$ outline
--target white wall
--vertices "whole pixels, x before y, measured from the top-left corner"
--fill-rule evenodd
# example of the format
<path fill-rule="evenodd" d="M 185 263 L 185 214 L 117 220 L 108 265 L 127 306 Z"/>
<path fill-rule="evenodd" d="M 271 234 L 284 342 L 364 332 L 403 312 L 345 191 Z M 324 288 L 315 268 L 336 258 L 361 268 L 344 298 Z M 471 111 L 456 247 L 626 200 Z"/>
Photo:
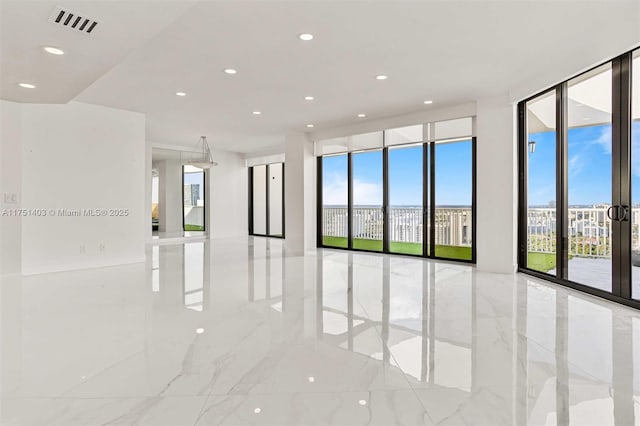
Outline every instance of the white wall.
<path fill-rule="evenodd" d="M 22 111 L 21 104 L 4 101 L 0 101 L 0 210 L 16 209 L 21 207 L 21 181 L 22 131 Z M 15 216 L 0 216 L 0 274 L 16 274 L 21 272 L 21 243 L 22 218 Z M 15 195 L 15 202 L 12 200 Z"/>
<path fill-rule="evenodd" d="M 248 230 L 248 191 L 247 170 L 244 159 L 240 154 L 214 149 L 212 153 L 214 159 L 219 165 L 210 169 L 207 184 L 209 198 L 207 200 L 209 208 L 207 225 L 210 238 L 221 238 L 246 237 Z"/>
<path fill-rule="evenodd" d="M 22 127 L 22 179 L 23 209 L 128 209 L 128 216 L 87 217 L 24 217 L 22 229 L 22 272 L 28 274 L 111 265 L 144 261 L 144 250 L 146 217 L 145 176 L 145 118 L 142 114 L 98 106 L 72 102 L 65 105 L 49 105 L 25 104 L 21 106 L 23 114 Z"/>

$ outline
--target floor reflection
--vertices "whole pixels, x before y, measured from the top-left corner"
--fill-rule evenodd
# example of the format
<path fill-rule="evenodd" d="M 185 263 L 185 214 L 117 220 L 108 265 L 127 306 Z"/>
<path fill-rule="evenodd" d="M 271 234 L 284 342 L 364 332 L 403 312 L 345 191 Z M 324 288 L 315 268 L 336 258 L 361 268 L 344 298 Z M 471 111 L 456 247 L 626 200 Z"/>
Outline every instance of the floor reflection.
<path fill-rule="evenodd" d="M 264 423 L 279 424 L 324 423 L 359 424 L 363 423 L 598 424 L 634 424 L 640 421 L 640 312 L 527 277 L 480 273 L 470 266 L 405 257 L 320 249 L 315 255 L 288 257 L 282 240 L 252 238 L 247 241 L 196 241 L 185 244 L 149 246 L 147 264 L 18 278 L 3 277 L 1 290 L 2 324 L 2 423 L 35 424 L 64 423 L 157 423 L 170 409 L 174 423 Z"/>
<path fill-rule="evenodd" d="M 326 251 L 318 267 L 318 283 L 322 288 L 318 302 L 323 312 L 318 338 L 400 368 L 414 388 L 427 390 L 431 399 L 437 389 L 445 394 L 455 390 L 463 392 L 456 397 L 471 403 L 490 388 L 507 417 L 512 413 L 516 424 L 635 424 L 640 401 L 638 341 L 637 329 L 640 316 L 635 311 L 603 302 L 537 281 L 521 278 L 513 290 L 503 286 L 504 296 L 477 283 L 478 274 L 469 267 L 408 259 Z M 374 329 L 380 334 L 381 346 L 363 345 L 359 348 L 354 342 L 365 340 L 374 341 L 368 333 Z M 461 402 L 450 414 L 461 420 L 465 419 L 464 410 L 477 410 Z M 493 302 L 502 303 L 504 317 L 500 316 Z M 444 416 L 433 418 L 435 422 L 452 419 Z M 336 327 L 338 317 L 344 325 Z"/>

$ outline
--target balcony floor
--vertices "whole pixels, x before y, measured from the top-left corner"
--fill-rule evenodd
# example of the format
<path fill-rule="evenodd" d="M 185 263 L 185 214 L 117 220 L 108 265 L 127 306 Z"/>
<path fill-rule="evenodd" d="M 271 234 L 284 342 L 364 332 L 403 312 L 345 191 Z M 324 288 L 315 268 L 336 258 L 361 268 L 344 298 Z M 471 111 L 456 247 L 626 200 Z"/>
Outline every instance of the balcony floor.
<path fill-rule="evenodd" d="M 3 279 L 0 296 L 2 315 L 2 399 L 1 424 L 484 424 L 636 424 L 640 422 L 640 312 L 523 275 L 506 275 L 477 272 L 473 266 L 415 258 L 324 249 L 298 257 L 284 256 L 282 239 L 251 238 L 247 239 L 150 246 L 147 264 Z"/>

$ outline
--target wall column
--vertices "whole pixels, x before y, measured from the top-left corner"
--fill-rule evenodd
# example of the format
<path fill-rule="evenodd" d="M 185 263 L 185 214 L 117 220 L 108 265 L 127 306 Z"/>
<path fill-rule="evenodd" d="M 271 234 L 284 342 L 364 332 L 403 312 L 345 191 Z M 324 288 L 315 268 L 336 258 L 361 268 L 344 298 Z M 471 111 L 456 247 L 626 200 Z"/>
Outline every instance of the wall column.
<path fill-rule="evenodd" d="M 182 232 L 182 206 L 183 202 L 182 193 L 182 168 L 180 162 L 176 160 L 163 160 L 157 162 L 158 173 L 159 177 L 159 197 L 159 232 L 178 233 Z"/>
<path fill-rule="evenodd" d="M 476 235 L 477 257 L 477 270 L 502 273 L 514 273 L 516 269 L 517 227 L 517 166 L 516 109 L 506 96 L 481 99 L 477 102 L 476 130 L 477 136 L 477 227 Z"/>
<path fill-rule="evenodd" d="M 316 248 L 316 175 L 313 142 L 309 140 L 308 135 L 300 132 L 286 134 L 285 147 L 285 248 L 287 254 L 302 255 L 307 250 Z"/>

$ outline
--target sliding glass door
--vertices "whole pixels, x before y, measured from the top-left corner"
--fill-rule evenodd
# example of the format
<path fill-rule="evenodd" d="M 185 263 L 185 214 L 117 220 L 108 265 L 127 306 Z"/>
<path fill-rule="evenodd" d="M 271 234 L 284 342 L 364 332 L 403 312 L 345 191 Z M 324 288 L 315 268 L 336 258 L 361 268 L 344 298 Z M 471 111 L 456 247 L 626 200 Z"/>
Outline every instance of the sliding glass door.
<path fill-rule="evenodd" d="M 423 155 L 428 155 L 428 150 L 423 150 L 422 144 L 405 147 L 390 147 L 388 153 L 389 195 L 389 212 L 388 216 L 389 226 L 389 252 L 393 253 L 423 255 L 424 249 L 424 224 L 429 222 L 427 217 L 425 222 L 424 189 L 423 181 L 424 169 L 423 165 L 425 161 Z"/>
<path fill-rule="evenodd" d="M 631 275 L 632 279 L 632 298 L 636 300 L 640 300 L 640 50 L 636 50 L 633 54 L 632 65 L 632 79 L 631 102 L 632 106 L 631 113 L 631 204 L 632 208 L 631 215 L 631 242 L 632 252 L 631 257 L 632 271 Z"/>
<path fill-rule="evenodd" d="M 612 222 L 606 211 L 613 205 L 612 180 L 613 173 L 612 162 L 612 85 L 611 64 L 607 64 L 567 82 L 566 116 L 567 136 L 566 148 L 567 203 L 564 214 L 567 219 L 565 224 L 568 246 L 567 278 L 571 281 L 610 292 L 612 288 L 612 249 L 614 237 L 612 233 Z"/>
<path fill-rule="evenodd" d="M 556 92 L 552 91 L 543 94 L 531 100 L 526 103 L 526 147 L 522 147 L 526 153 L 527 189 L 528 199 L 526 222 L 526 264 L 529 269 L 544 273 L 555 274 L 556 264 L 556 215 L 557 211 L 556 186 Z"/>
<path fill-rule="evenodd" d="M 321 233 L 323 246 L 345 248 L 349 247 L 348 240 L 349 217 L 348 212 L 349 196 L 348 185 L 348 154 L 334 155 L 322 157 L 322 162 L 319 166 L 319 170 L 322 170 L 322 194 Z"/>
<path fill-rule="evenodd" d="M 472 175 L 473 163 L 472 155 L 473 147 L 472 140 L 443 142 L 434 143 L 434 151 L 435 175 L 434 179 L 435 193 L 435 257 L 460 260 L 472 260 L 472 243 L 473 213 L 472 209 L 473 179 Z"/>
<path fill-rule="evenodd" d="M 519 266 L 522 271 L 549 277 L 560 283 L 600 296 L 639 307 L 640 291 L 640 177 L 639 104 L 638 81 L 640 77 L 639 55 L 638 51 L 627 53 L 519 104 L 520 191 L 519 202 Z"/>
<path fill-rule="evenodd" d="M 383 203 L 383 153 L 381 149 L 376 151 L 358 152 L 352 154 L 352 174 L 351 185 L 353 189 L 352 226 L 352 248 L 371 251 L 383 251 L 383 230 L 384 226 Z"/>

